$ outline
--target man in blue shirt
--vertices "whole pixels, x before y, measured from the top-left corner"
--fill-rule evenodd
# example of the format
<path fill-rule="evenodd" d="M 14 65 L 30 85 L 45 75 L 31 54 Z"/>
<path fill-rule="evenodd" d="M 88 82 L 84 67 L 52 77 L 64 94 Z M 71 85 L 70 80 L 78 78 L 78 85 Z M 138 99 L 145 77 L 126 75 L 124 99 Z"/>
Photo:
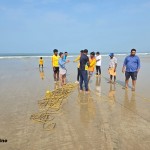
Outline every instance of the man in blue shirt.
<path fill-rule="evenodd" d="M 122 70 L 123 74 L 125 71 L 125 79 L 126 77 L 125 82 L 125 88 L 128 88 L 128 84 L 130 76 L 131 76 L 132 80 L 132 91 L 135 91 L 135 87 L 137 78 L 137 75 L 140 69 L 140 60 L 138 56 L 136 54 L 136 49 L 132 49 L 131 52 L 131 54 L 125 58 Z"/>
<path fill-rule="evenodd" d="M 88 51 L 86 48 L 83 52 L 83 53 L 80 58 L 80 69 L 79 67 L 80 71 L 80 91 L 83 91 L 83 83 L 84 81 L 85 89 L 86 93 L 88 93 L 88 73 L 86 67 L 87 66 L 89 66 L 89 57 L 87 56 L 88 52 Z"/>

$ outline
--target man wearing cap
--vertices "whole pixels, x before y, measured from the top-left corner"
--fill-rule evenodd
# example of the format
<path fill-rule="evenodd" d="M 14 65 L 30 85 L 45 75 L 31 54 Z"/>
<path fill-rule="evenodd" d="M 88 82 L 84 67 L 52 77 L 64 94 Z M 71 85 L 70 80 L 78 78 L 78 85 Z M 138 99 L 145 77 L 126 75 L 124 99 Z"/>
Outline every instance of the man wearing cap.
<path fill-rule="evenodd" d="M 54 80 L 55 82 L 59 80 L 59 65 L 58 61 L 59 61 L 58 51 L 59 50 L 55 49 L 53 50 L 54 54 L 52 57 L 52 65 L 54 73 Z"/>
<path fill-rule="evenodd" d="M 110 75 L 110 81 L 107 83 L 112 83 L 112 79 L 114 76 L 114 85 L 116 82 L 116 73 L 117 63 L 117 59 L 118 58 L 114 57 L 114 53 L 110 53 L 109 56 L 110 56 L 110 60 L 109 67 L 108 71 Z"/>
<path fill-rule="evenodd" d="M 122 70 L 123 74 L 125 71 L 125 79 L 126 77 L 125 82 L 125 88 L 128 88 L 128 84 L 130 76 L 132 79 L 132 91 L 135 91 L 135 87 L 137 78 L 137 75 L 140 69 L 140 60 L 138 56 L 136 54 L 136 49 L 132 49 L 131 52 L 131 54 L 125 58 Z"/>

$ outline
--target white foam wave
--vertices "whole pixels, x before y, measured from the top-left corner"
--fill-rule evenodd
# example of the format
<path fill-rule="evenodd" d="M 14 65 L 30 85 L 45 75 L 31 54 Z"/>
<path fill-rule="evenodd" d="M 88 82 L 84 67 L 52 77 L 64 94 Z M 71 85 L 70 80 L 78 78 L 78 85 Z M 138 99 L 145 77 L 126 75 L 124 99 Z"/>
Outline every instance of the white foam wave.
<path fill-rule="evenodd" d="M 47 56 L 49 55 L 45 56 L 0 56 L 0 59 L 24 59 L 37 58 L 43 57 L 44 58 L 50 58 L 53 56 Z M 150 55 L 150 53 L 137 53 L 137 55 Z M 127 54 L 123 53 L 125 54 L 115 54 L 115 56 L 125 56 L 129 54 Z M 68 58 L 74 58 L 78 56 L 79 55 L 69 55 Z M 109 56 L 109 54 L 102 54 L 102 56 L 107 57 L 105 56 Z"/>

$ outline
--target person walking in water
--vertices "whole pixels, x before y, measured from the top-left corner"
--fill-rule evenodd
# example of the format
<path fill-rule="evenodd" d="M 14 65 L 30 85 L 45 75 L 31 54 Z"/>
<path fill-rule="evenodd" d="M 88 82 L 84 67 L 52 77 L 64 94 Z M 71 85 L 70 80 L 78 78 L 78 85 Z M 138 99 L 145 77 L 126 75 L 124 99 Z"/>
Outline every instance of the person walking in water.
<path fill-rule="evenodd" d="M 97 77 L 99 75 L 101 75 L 101 56 L 99 52 L 96 52 L 96 73 Z"/>
<path fill-rule="evenodd" d="M 83 83 L 84 81 L 85 89 L 86 93 L 88 93 L 89 89 L 88 91 L 88 74 L 87 69 L 88 67 L 86 66 L 89 66 L 89 57 L 87 56 L 88 52 L 88 51 L 86 48 L 80 58 L 80 92 L 84 91 L 83 90 Z"/>
<path fill-rule="evenodd" d="M 53 50 L 54 54 L 52 57 L 52 65 L 54 73 L 54 80 L 56 83 L 59 79 L 59 65 L 58 61 L 59 61 L 58 51 L 59 50 L 55 49 Z"/>
<path fill-rule="evenodd" d="M 132 91 L 135 91 L 136 82 L 138 73 L 140 69 L 140 60 L 138 56 L 136 54 L 136 49 L 132 49 L 130 55 L 125 58 L 122 70 L 123 73 L 125 73 L 125 85 L 124 89 L 127 89 L 128 87 L 129 78 L 131 77 L 132 79 Z"/>
<path fill-rule="evenodd" d="M 118 58 L 114 57 L 114 53 L 110 53 L 109 56 L 110 56 L 110 60 L 109 67 L 108 71 L 110 75 L 110 81 L 107 83 L 114 83 L 115 85 L 116 81 L 116 73 L 117 63 L 117 59 Z M 114 82 L 112 82 L 112 78 L 114 77 Z"/>

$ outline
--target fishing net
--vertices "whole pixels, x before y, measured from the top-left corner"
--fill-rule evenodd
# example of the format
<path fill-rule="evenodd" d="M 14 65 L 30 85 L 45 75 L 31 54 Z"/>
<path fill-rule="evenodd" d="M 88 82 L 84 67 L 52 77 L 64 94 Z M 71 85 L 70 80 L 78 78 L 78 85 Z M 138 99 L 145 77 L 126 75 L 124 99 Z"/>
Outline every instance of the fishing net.
<path fill-rule="evenodd" d="M 40 99 L 38 103 L 39 107 L 39 112 L 35 113 L 36 114 L 31 115 L 30 119 L 34 121 L 42 124 L 43 125 L 43 129 L 49 131 L 53 130 L 55 128 L 56 124 L 54 121 L 55 116 L 53 115 L 61 112 L 64 100 L 66 100 L 71 92 L 77 87 L 77 84 L 71 83 L 69 83 L 60 88 L 58 88 L 53 91 L 47 91 L 45 96 L 41 101 Z"/>

